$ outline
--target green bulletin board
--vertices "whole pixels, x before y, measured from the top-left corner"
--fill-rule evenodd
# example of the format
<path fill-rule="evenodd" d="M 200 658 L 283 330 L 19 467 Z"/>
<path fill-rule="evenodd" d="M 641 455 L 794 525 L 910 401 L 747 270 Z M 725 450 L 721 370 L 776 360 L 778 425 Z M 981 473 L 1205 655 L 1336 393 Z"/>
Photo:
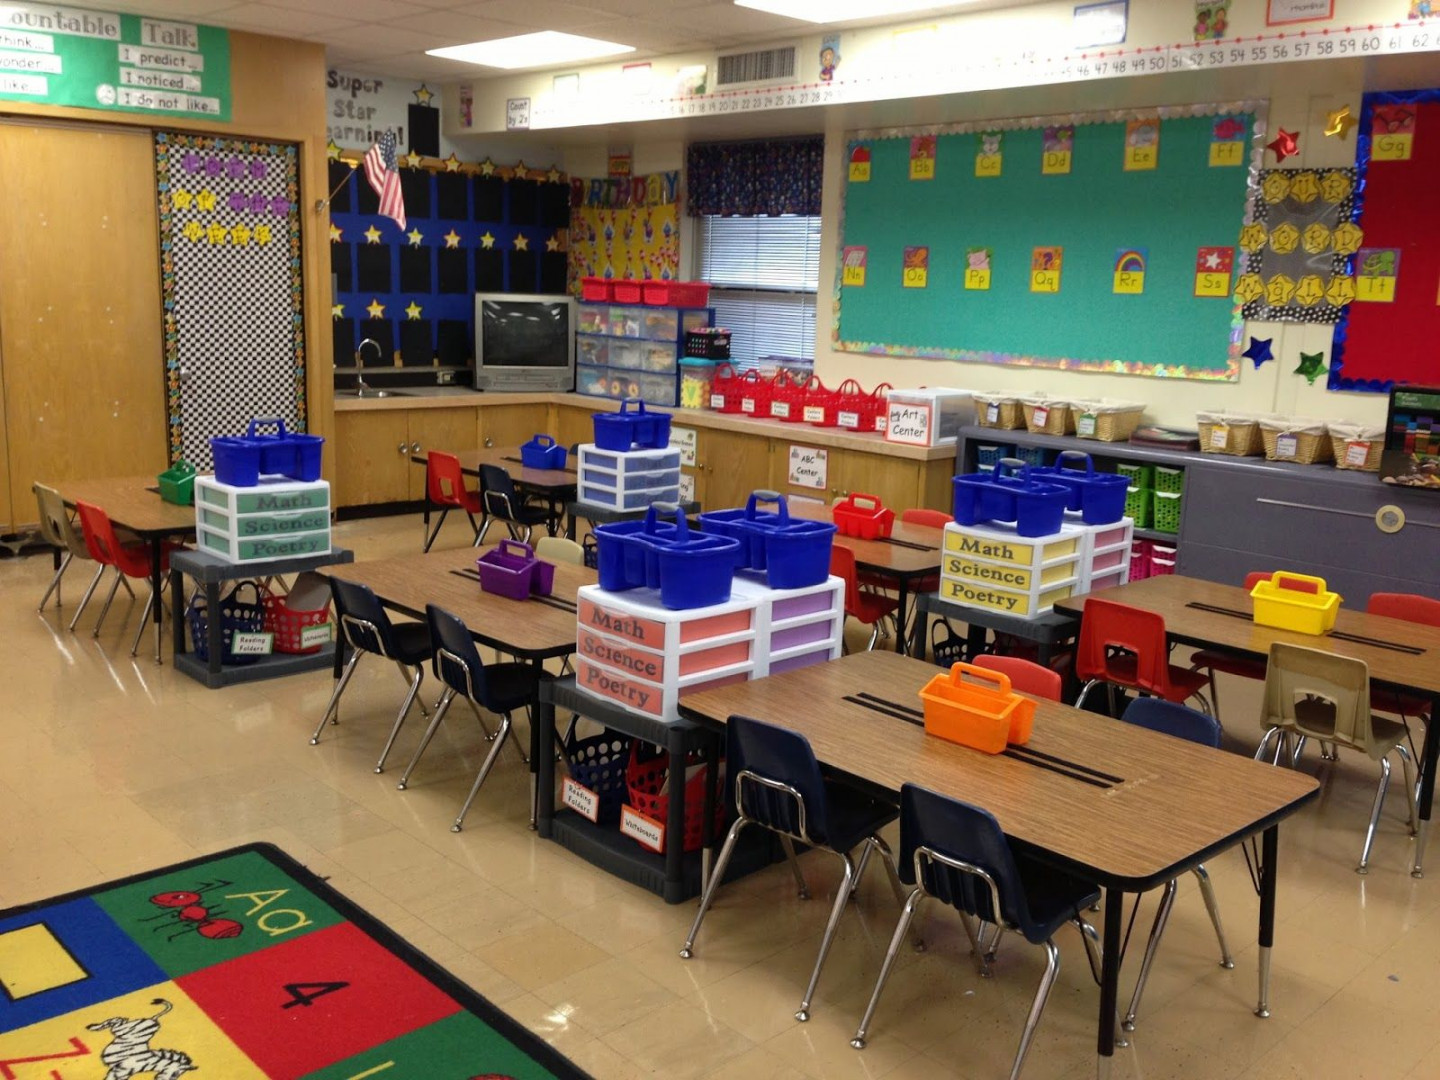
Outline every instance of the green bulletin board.
<path fill-rule="evenodd" d="M 64 106 L 164 114 L 170 116 L 200 116 L 227 122 L 231 116 L 229 38 L 225 29 L 145 17 L 31 3 L 0 3 L 0 99 Z"/>
<path fill-rule="evenodd" d="M 1233 273 L 1206 277 L 1203 297 L 1198 270 L 1233 258 L 1263 131 L 1253 103 L 1160 111 L 1156 167 L 1126 170 L 1130 149 L 1142 140 L 1139 124 L 1157 124 L 1157 112 L 1079 116 L 934 129 L 853 133 L 847 145 L 844 215 L 836 288 L 834 348 L 847 352 L 940 358 L 1190 379 L 1233 380 L 1238 377 L 1243 321 L 1233 293 Z M 1032 257 L 1048 246 L 1061 248 L 1058 292 L 1032 292 Z M 1063 146 L 1069 128 L 1069 173 L 1042 174 L 1047 147 Z M 966 288 L 966 268 L 986 261 L 973 249 L 989 249 L 989 289 Z M 977 155 L 995 148 L 999 133 L 1000 175 L 977 176 Z M 929 248 L 926 273 L 916 275 L 922 248 Z M 904 287 L 907 261 L 912 282 L 924 278 L 924 287 Z M 1136 288 L 1135 269 L 1144 267 L 1139 292 L 1116 291 Z"/>

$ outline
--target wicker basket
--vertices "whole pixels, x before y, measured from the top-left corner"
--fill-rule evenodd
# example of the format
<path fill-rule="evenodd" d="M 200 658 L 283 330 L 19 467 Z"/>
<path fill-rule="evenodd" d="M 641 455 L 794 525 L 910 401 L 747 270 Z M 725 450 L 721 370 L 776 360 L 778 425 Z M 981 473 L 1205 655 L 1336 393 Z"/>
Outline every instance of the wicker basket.
<path fill-rule="evenodd" d="M 1290 461 L 1302 464 L 1326 463 L 1333 459 L 1325 422 L 1298 418 L 1268 417 L 1260 421 L 1261 434 L 1267 460 L 1276 461 Z"/>
<path fill-rule="evenodd" d="M 1260 427 L 1260 417 L 1252 415 L 1235 413 L 1202 413 L 1196 414 L 1202 452 L 1227 454 L 1234 456 L 1256 456 L 1264 453 L 1264 444 Z"/>
<path fill-rule="evenodd" d="M 1330 441 L 1335 467 L 1343 469 L 1375 472 L 1379 470 L 1384 447 L 1384 429 L 1377 425 L 1366 425 L 1344 422 L 1329 422 L 1327 426 L 1327 436 Z"/>
<path fill-rule="evenodd" d="M 1140 424 L 1145 408 L 1144 403 L 1101 398 L 1074 401 L 1071 405 L 1077 437 L 1109 442 L 1126 442 Z"/>
<path fill-rule="evenodd" d="M 1056 435 L 1072 434 L 1075 430 L 1075 416 L 1069 401 L 1040 396 L 1029 396 L 1021 402 L 1026 428 L 1029 432 Z"/>
<path fill-rule="evenodd" d="M 1025 428 L 1025 421 L 1018 394 L 1001 392 L 991 393 L 977 393 L 972 395 L 976 405 L 976 426 L 1009 430 L 1019 430 Z"/>

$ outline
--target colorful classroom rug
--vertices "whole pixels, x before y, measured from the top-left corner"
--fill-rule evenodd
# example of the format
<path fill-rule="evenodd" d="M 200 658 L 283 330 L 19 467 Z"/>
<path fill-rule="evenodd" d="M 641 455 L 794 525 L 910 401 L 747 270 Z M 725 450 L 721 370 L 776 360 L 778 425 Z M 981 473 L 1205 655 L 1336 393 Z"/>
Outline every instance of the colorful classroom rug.
<path fill-rule="evenodd" d="M 253 844 L 0 913 L 0 1080 L 179 1080 L 193 1072 L 199 1080 L 586 1080 L 588 1075 L 271 844 Z"/>

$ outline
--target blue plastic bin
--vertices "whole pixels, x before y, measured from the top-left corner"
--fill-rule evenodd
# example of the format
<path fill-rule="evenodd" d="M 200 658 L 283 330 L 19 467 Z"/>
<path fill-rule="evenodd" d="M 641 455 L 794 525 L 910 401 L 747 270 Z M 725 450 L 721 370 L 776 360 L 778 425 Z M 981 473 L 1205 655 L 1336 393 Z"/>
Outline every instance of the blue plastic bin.
<path fill-rule="evenodd" d="M 954 497 L 953 514 L 957 524 L 969 526 L 992 521 L 1015 522 L 1018 535 L 1029 537 L 1046 536 L 1059 531 L 1070 495 L 1069 489 L 1059 484 L 1031 479 L 1031 468 L 1018 460 L 1006 458 L 998 462 L 992 471 L 961 475 L 953 478 Z"/>
<path fill-rule="evenodd" d="M 652 505 L 643 519 L 600 524 L 595 527 L 598 579 L 598 583 L 603 590 L 615 592 L 644 587 L 647 583 L 646 557 L 650 550 L 646 542 L 650 537 L 673 538 L 679 529 L 677 523 L 660 521 L 655 506 Z"/>
<path fill-rule="evenodd" d="M 254 486 L 260 474 L 285 476 L 298 481 L 313 482 L 320 478 L 324 437 L 288 432 L 282 419 L 259 418 L 251 421 L 245 436 L 211 438 L 212 454 L 215 458 L 217 480 L 235 486 Z M 260 429 L 273 426 L 274 433 L 264 434 Z"/>
<path fill-rule="evenodd" d="M 608 523 L 597 526 L 599 585 L 609 592 L 645 587 L 659 589 L 662 606 L 682 611 L 728 601 L 739 542 L 727 537 L 691 532 L 685 515 L 673 504 L 652 506 L 644 521 Z M 676 514 L 674 524 L 657 520 L 660 511 Z"/>
<path fill-rule="evenodd" d="M 1084 523 L 1090 525 L 1105 525 L 1118 522 L 1124 515 L 1129 478 L 1114 473 L 1096 473 L 1090 454 L 1080 451 L 1066 450 L 1059 453 L 1054 466 L 1033 470 L 1031 474 L 1047 482 L 1059 483 L 1069 491 L 1066 510 L 1081 512 Z M 1068 460 L 1081 462 L 1080 468 L 1067 467 Z"/>
<path fill-rule="evenodd" d="M 522 464 L 525 468 L 552 470 L 563 470 L 566 464 L 567 452 L 565 447 L 557 443 L 553 437 L 546 434 L 537 434 L 520 448 Z"/>
<path fill-rule="evenodd" d="M 262 474 L 273 475 L 290 475 L 296 466 L 295 446 L 283 420 L 279 418 L 255 418 L 249 424 L 245 437 L 259 445 L 261 456 L 260 466 Z M 274 428 L 273 433 L 261 433 L 263 428 Z"/>
<path fill-rule="evenodd" d="M 669 445 L 671 417 L 668 413 L 647 413 L 644 403 L 637 399 L 627 399 L 621 403 L 619 412 L 613 413 L 595 413 L 593 417 L 594 443 L 599 449 L 620 452 L 636 449 L 662 449 Z"/>
<path fill-rule="evenodd" d="M 785 496 L 775 491 L 755 491 L 744 508 L 701 513 L 700 522 L 707 531 L 738 540 L 737 569 L 763 571 L 770 587 L 780 589 L 802 588 L 820 584 L 828 579 L 832 542 L 837 529 L 833 523 L 790 518 Z M 776 513 L 757 513 L 759 503 L 775 503 Z"/>
<path fill-rule="evenodd" d="M 210 444 L 217 482 L 235 487 L 252 487 L 258 485 L 261 469 L 261 448 L 254 441 L 241 437 L 211 437 Z"/>

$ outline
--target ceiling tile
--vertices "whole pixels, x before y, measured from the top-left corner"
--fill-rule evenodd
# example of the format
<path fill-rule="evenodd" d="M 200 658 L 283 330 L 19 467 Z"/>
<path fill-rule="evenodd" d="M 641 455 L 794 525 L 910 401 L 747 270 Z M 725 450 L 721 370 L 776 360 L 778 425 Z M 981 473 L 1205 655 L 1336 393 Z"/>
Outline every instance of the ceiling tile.
<path fill-rule="evenodd" d="M 211 16 L 219 25 L 257 31 L 279 36 L 310 35 L 353 24 L 354 20 L 338 18 L 332 14 L 287 9 L 267 4 L 247 3 L 228 8 Z"/>
<path fill-rule="evenodd" d="M 428 11 L 421 14 L 397 20 L 388 20 L 388 25 L 429 34 L 436 39 L 430 48 L 508 37 L 530 32 L 530 27 L 491 18 L 481 18 L 458 11 Z"/>
<path fill-rule="evenodd" d="M 406 52 L 420 52 L 441 45 L 436 36 L 391 25 L 370 23 L 337 29 L 313 36 L 318 39 L 345 49 L 352 53 L 369 53 L 374 55 L 395 54 Z"/>
<path fill-rule="evenodd" d="M 224 9 L 236 7 L 235 0 L 121 0 L 121 2 L 102 4 L 106 9 L 124 12 L 149 15 L 160 18 L 188 21 L 204 21 L 204 17 Z"/>
<path fill-rule="evenodd" d="M 405 0 L 343 0 L 342 4 L 334 0 L 279 0 L 281 6 L 301 11 L 328 15 L 333 18 L 338 12 L 344 20 L 362 22 L 396 20 L 430 10 L 426 5 Z"/>
<path fill-rule="evenodd" d="M 603 19 L 603 15 L 597 17 L 596 11 L 581 4 L 565 2 L 561 0 L 471 0 L 462 7 L 453 9 L 474 16 L 505 21 L 523 25 L 526 32 L 545 30 L 572 32 L 574 28 L 588 23 L 592 24 Z"/>
<path fill-rule="evenodd" d="M 730 7 L 730 0 L 582 0 L 583 6 L 598 12 L 626 17 L 655 18 L 672 17 L 683 10 L 687 15 L 697 7 L 719 3 Z"/>

